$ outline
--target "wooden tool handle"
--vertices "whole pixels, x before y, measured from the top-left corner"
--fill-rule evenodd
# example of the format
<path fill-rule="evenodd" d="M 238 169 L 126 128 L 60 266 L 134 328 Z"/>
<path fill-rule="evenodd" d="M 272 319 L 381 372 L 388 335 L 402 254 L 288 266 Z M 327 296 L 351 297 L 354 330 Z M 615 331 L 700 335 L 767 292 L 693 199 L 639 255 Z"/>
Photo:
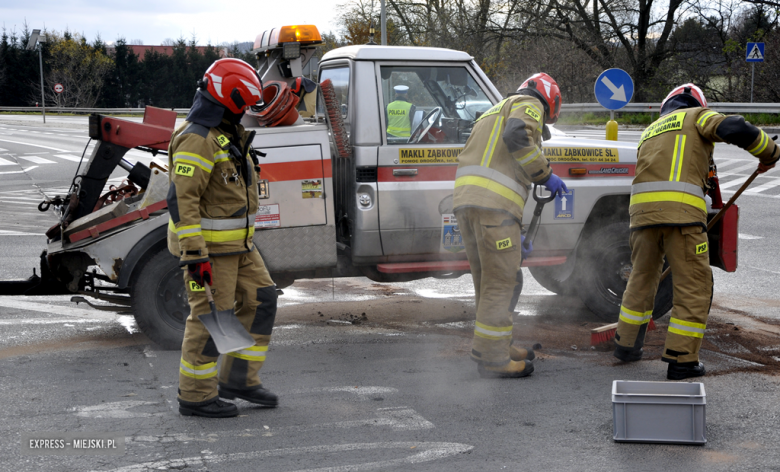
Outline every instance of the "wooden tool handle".
<path fill-rule="evenodd" d="M 211 292 L 209 284 L 204 281 L 204 287 L 208 301 L 211 304 L 215 303 L 214 302 Z"/>

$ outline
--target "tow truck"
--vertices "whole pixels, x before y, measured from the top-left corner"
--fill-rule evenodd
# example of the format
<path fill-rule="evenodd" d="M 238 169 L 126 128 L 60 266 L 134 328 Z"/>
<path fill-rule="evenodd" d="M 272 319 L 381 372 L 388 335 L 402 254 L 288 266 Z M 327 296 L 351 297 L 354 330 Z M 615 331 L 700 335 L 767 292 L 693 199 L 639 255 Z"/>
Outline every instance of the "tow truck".
<path fill-rule="evenodd" d="M 285 126 L 269 125 L 267 107 L 248 112 L 241 123 L 256 134 L 253 147 L 266 155 L 260 159 L 260 210 L 256 218 L 254 240 L 279 290 L 299 279 L 362 276 L 378 282 L 408 281 L 426 277 L 449 279 L 469 273 L 469 266 L 451 203 L 458 155 L 469 137 L 476 117 L 504 98 L 468 53 L 441 48 L 364 45 L 343 47 L 325 53 L 318 65 L 317 105 L 311 117 L 291 120 L 290 101 L 284 104 Z M 89 136 L 96 141 L 84 170 L 78 174 L 68 194 L 42 203 L 58 212 L 60 223 L 47 233 L 50 242 L 40 258 L 40 272 L 27 280 L 0 283 L 0 295 L 72 294 L 77 302 L 87 296 L 108 302 L 98 308 L 132 313 L 144 334 L 164 348 L 179 349 L 189 309 L 180 266 L 166 249 L 168 175 L 165 166 L 133 164 L 123 158 L 128 149 L 140 149 L 154 154 L 165 153 L 177 118 L 173 112 L 147 106 L 142 124 L 96 114 L 89 116 Z M 523 263 L 540 284 L 555 293 L 578 296 L 597 316 L 616 322 L 622 295 L 631 270 L 628 219 L 630 188 L 636 165 L 635 144 L 574 138 L 554 129 L 543 149 L 555 173 L 565 180 L 570 190 L 543 209 L 533 252 Z M 263 98 L 270 104 L 299 79 L 323 40 L 313 25 L 278 27 L 260 34 L 255 42 L 259 73 L 264 84 Z M 386 110 L 396 85 L 406 85 L 416 110 L 410 137 L 388 135 Z M 672 306 L 671 276 L 659 287 L 654 317 L 664 315 Z M 119 167 L 129 171 L 127 184 L 103 194 L 108 177 Z M 524 220 L 531 219 L 534 203 L 529 199 Z"/>

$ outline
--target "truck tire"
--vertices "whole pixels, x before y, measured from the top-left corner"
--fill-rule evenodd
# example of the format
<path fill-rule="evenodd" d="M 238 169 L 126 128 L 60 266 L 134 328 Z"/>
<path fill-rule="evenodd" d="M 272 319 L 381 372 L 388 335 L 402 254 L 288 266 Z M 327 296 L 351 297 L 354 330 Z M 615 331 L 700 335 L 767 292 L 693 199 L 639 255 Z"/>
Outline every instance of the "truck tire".
<path fill-rule="evenodd" d="M 181 267 L 178 266 L 178 260 L 170 255 L 166 247 L 157 250 L 153 250 L 140 261 L 132 277 L 130 289 L 135 319 L 141 331 L 153 341 L 165 350 L 180 350 L 182 344 L 186 319 L 190 312 Z"/>
<path fill-rule="evenodd" d="M 571 275 L 562 280 L 559 274 L 566 271 L 565 264 L 557 266 L 536 266 L 528 267 L 531 274 L 536 281 L 546 289 L 556 294 L 563 295 L 572 295 L 576 294 L 572 283 L 573 275 Z"/>
<path fill-rule="evenodd" d="M 600 318 L 606 322 L 612 323 L 618 321 L 621 303 L 631 269 L 631 251 L 629 241 L 630 232 L 628 221 L 608 225 L 594 232 L 580 245 L 576 271 L 577 293 L 584 304 Z M 664 315 L 673 307 L 673 290 L 672 277 L 668 276 L 659 286 L 654 303 L 653 319 L 657 319 Z M 665 261 L 664 268 L 669 265 Z"/>

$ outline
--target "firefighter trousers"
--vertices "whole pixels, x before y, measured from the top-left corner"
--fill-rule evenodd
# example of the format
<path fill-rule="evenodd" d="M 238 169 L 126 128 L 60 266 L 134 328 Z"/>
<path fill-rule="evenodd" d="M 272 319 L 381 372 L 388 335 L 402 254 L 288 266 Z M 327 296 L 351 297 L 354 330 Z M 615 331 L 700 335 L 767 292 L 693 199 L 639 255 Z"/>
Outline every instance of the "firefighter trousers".
<path fill-rule="evenodd" d="M 465 208 L 456 210 L 456 215 L 470 265 L 475 289 L 476 309 L 476 321 L 471 356 L 473 360 L 488 365 L 500 366 L 508 363 L 510 359 L 509 349 L 512 341 L 513 314 L 522 288 L 521 256 L 521 226 L 510 214 L 502 211 L 473 208 Z"/>
<path fill-rule="evenodd" d="M 246 349 L 223 355 L 218 370 L 217 362 L 219 355 L 214 342 L 198 316 L 211 312 L 204 288 L 196 285 L 185 267 L 184 276 L 191 311 L 186 321 L 179 377 L 179 400 L 187 403 L 198 404 L 210 401 L 217 396 L 217 383 L 235 389 L 250 389 L 259 387 L 261 382 L 258 374 L 266 358 L 276 313 L 277 301 L 276 288 L 256 247 L 253 251 L 244 254 L 210 257 L 215 282 L 211 287 L 217 311 L 234 309 L 238 318 L 255 340 L 255 345 Z"/>
<path fill-rule="evenodd" d="M 673 281 L 673 305 L 662 360 L 671 363 L 697 362 L 712 300 L 713 288 L 712 272 L 709 263 L 709 253 L 707 233 L 703 233 L 701 226 L 647 228 L 633 231 L 630 236 L 632 270 L 622 301 L 615 344 L 626 349 L 640 349 L 643 345 L 647 327 L 652 315 L 654 302 L 662 271 L 664 254 L 669 264 Z"/>

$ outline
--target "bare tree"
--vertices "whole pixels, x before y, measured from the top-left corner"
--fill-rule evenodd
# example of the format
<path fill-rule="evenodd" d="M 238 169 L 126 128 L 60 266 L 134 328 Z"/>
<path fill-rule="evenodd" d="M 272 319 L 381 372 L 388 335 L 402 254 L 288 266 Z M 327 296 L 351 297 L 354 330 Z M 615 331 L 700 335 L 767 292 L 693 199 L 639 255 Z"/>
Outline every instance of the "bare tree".
<path fill-rule="evenodd" d="M 45 93 L 47 102 L 52 102 L 61 107 L 79 107 L 90 108 L 94 107 L 98 100 L 105 82 L 105 78 L 113 68 L 113 61 L 98 50 L 93 49 L 80 35 L 75 34 L 67 40 L 55 33 L 48 33 L 46 39 L 52 56 L 48 62 L 49 69 L 44 76 L 45 82 Z M 64 92 L 60 93 L 54 92 L 54 84 L 61 84 Z M 40 97 L 40 85 L 37 92 Z"/>

